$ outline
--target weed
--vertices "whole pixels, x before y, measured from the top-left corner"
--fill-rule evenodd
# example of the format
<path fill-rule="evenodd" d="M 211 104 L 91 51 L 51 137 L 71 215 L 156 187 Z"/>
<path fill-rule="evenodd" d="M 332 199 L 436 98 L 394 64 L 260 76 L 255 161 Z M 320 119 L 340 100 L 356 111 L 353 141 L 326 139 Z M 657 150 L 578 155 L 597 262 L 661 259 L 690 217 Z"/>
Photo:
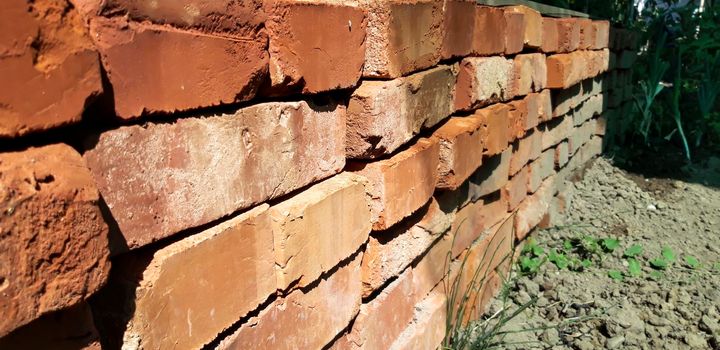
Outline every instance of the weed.
<path fill-rule="evenodd" d="M 628 274 L 632 277 L 639 277 L 642 273 L 641 265 L 640 264 L 638 260 L 634 258 L 630 258 L 627 260 L 628 264 Z"/>
<path fill-rule="evenodd" d="M 685 261 L 688 266 L 692 269 L 696 269 L 701 266 L 699 260 L 692 256 L 685 256 Z"/>
<path fill-rule="evenodd" d="M 608 276 L 614 280 L 618 281 L 622 281 L 624 278 L 623 274 L 619 271 L 615 270 L 609 270 L 608 272 Z"/>
<path fill-rule="evenodd" d="M 606 238 L 601 241 L 601 243 L 602 247 L 608 252 L 612 252 L 616 250 L 620 245 L 620 241 L 618 239 L 610 238 Z"/>
<path fill-rule="evenodd" d="M 625 257 L 632 258 L 636 257 L 641 254 L 642 254 L 643 250 L 642 246 L 638 244 L 633 245 L 627 249 L 625 251 L 623 255 Z"/>
<path fill-rule="evenodd" d="M 669 263 L 666 259 L 662 258 L 656 258 L 649 261 L 650 265 L 655 269 L 664 270 L 668 267 Z"/>

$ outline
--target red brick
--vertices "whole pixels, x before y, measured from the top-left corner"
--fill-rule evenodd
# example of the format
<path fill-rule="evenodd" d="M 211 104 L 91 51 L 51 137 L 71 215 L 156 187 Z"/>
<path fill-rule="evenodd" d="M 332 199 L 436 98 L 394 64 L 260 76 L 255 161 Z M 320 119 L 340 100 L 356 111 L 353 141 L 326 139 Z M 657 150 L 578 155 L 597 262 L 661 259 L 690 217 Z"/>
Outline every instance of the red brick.
<path fill-rule="evenodd" d="M 564 141 L 557 145 L 555 149 L 555 166 L 560 169 L 566 165 L 569 159 L 570 153 L 569 149 L 568 142 Z"/>
<path fill-rule="evenodd" d="M 532 121 L 528 120 L 528 109 L 527 98 L 522 100 L 514 100 L 507 104 L 510 108 L 509 115 L 509 133 L 511 142 L 524 136 L 527 130 L 533 128 Z M 537 123 L 537 118 L 535 118 L 535 123 Z"/>
<path fill-rule="evenodd" d="M 442 279 L 447 275 L 449 268 L 449 257 L 453 247 L 453 240 L 450 234 L 446 234 L 436 242 L 424 256 L 412 266 L 413 272 L 413 291 L 418 302 L 427 295 L 434 289 L 437 288 Z"/>
<path fill-rule="evenodd" d="M 285 88 L 306 93 L 311 93 L 352 87 L 356 85 L 361 76 L 364 62 L 367 19 L 363 10 L 358 7 L 328 3 L 314 3 L 285 0 L 269 0 L 264 3 L 268 17 L 266 24 L 269 38 L 269 51 L 270 59 L 269 70 L 272 87 Z"/>
<path fill-rule="evenodd" d="M 529 179 L 529 167 L 523 167 L 520 171 L 511 178 L 509 180 L 502 190 L 502 196 L 507 198 L 508 207 L 508 211 L 512 211 L 518 207 L 518 206 L 527 195 L 527 186 Z"/>
<path fill-rule="evenodd" d="M 509 178 L 509 173 L 510 161 L 512 152 L 512 148 L 507 148 L 503 153 L 485 159 L 482 166 L 474 173 L 470 179 L 470 198 L 474 201 L 481 197 L 496 191 L 503 187 Z"/>
<path fill-rule="evenodd" d="M 253 24 L 254 30 L 241 38 L 231 36 L 211 35 L 199 32 L 183 30 L 157 24 L 129 22 L 123 17 L 108 18 L 97 17 L 91 21 L 91 34 L 101 54 L 104 67 L 113 90 L 115 112 L 122 119 L 132 119 L 144 114 L 179 111 L 249 100 L 254 97 L 267 73 L 268 65 L 268 55 L 265 47 L 267 38 L 261 28 Z"/>
<path fill-rule="evenodd" d="M 366 180 L 352 173 L 341 173 L 310 188 L 270 208 L 273 225 L 273 238 L 279 289 L 284 289 L 291 285 L 299 287 L 303 287 L 315 281 L 322 273 L 330 270 L 342 260 L 352 255 L 367 241 L 371 228 L 370 208 L 366 197 L 364 184 Z"/>
<path fill-rule="evenodd" d="M 419 139 L 414 145 L 390 158 L 372 163 L 349 163 L 349 169 L 369 179 L 369 184 L 367 190 L 371 198 L 371 206 L 373 230 L 383 230 L 389 228 L 422 207 L 431 197 L 438 181 L 439 147 L 437 140 L 427 139 Z"/>
<path fill-rule="evenodd" d="M 541 108 L 541 97 L 540 93 L 532 93 L 525 96 L 524 100 L 527 106 L 528 114 L 527 121 L 526 130 L 529 130 L 538 126 L 541 121 L 541 114 L 540 116 Z"/>
<path fill-rule="evenodd" d="M 395 226 L 387 231 L 377 232 L 371 236 L 368 241 L 362 261 L 363 285 L 363 297 L 368 297 L 388 281 L 398 275 L 417 258 L 425 253 L 451 225 L 451 216 L 444 212 L 435 200 L 431 200 L 428 206 L 424 207 L 405 222 Z"/>
<path fill-rule="evenodd" d="M 470 58 L 465 58 L 460 64 L 460 68 L 458 74 L 455 101 L 455 109 L 460 110 L 470 110 L 477 107 L 501 101 L 509 100 L 512 96 L 512 92 L 510 88 L 513 77 L 513 61 L 501 57 L 474 57 Z"/>
<path fill-rule="evenodd" d="M 572 52 L 578 49 L 580 45 L 581 33 L 581 28 L 578 19 L 572 18 L 564 18 L 555 20 L 557 26 L 558 38 L 557 52 L 564 53 Z"/>
<path fill-rule="evenodd" d="M 512 96 L 523 96 L 533 92 L 538 92 L 545 88 L 547 83 L 548 73 L 546 65 L 546 59 L 544 54 L 536 53 L 532 54 L 523 54 L 515 56 L 513 60 L 513 78 L 510 87 Z"/>
<path fill-rule="evenodd" d="M 424 128 L 432 127 L 448 117 L 453 111 L 455 76 L 453 66 L 440 66 L 435 68 L 408 76 L 389 81 L 372 80 L 363 82 L 360 87 L 353 92 L 348 107 L 346 146 L 348 157 L 368 159 L 390 154 L 405 144 Z"/>
<path fill-rule="evenodd" d="M 80 121 L 84 108 L 94 97 L 102 92 L 99 60 L 79 12 L 69 3 L 63 0 L 54 2 L 30 2 L 22 0 L 8 0 L 3 3 L 3 9 L 0 15 L 0 74 L 3 80 L 0 89 L 0 137 L 15 137 L 73 123 Z"/>
<path fill-rule="evenodd" d="M 527 193 L 536 193 L 544 180 L 551 176 L 555 173 L 555 149 L 553 148 L 543 152 L 539 158 L 528 165 L 529 169 L 529 175 L 527 186 Z"/>
<path fill-rule="evenodd" d="M 513 145 L 513 151 L 510 162 L 509 171 L 509 175 L 515 175 L 531 160 L 537 159 L 540 155 L 542 151 L 541 138 L 541 134 L 537 131 L 531 130 L 525 138 L 521 139 Z"/>
<path fill-rule="evenodd" d="M 457 257 L 475 241 L 506 216 L 508 209 L 508 197 L 498 193 L 498 196 L 488 196 L 466 206 L 458 211 L 454 219 L 453 225 L 450 232 L 453 236 L 452 256 Z"/>
<path fill-rule="evenodd" d="M 592 20 L 584 18 L 578 18 L 577 21 L 580 28 L 580 39 L 579 43 L 578 48 L 583 50 L 590 49 L 594 44 L 595 39 L 596 35 Z"/>
<path fill-rule="evenodd" d="M 546 89 L 539 93 L 538 100 L 539 111 L 538 111 L 540 122 L 545 122 L 550 120 L 554 118 L 553 109 L 551 90 Z"/>
<path fill-rule="evenodd" d="M 587 63 L 585 79 L 595 77 L 607 71 L 609 67 L 609 49 L 602 49 L 604 50 L 590 51 L 586 52 L 587 58 Z M 630 63 L 630 68 L 632 65 Z"/>
<path fill-rule="evenodd" d="M 91 310 L 87 303 L 83 302 L 65 309 L 43 316 L 27 325 L 16 330 L 0 339 L 0 348 L 5 349 L 55 349 L 60 350 L 101 349 L 98 333 L 93 322 Z"/>
<path fill-rule="evenodd" d="M 361 299 L 360 266 L 361 254 L 358 254 L 353 260 L 340 266 L 331 275 L 320 280 L 316 287 L 306 291 L 300 289 L 292 291 L 287 297 L 277 299 L 265 309 L 260 311 L 259 315 L 248 320 L 233 334 L 221 342 L 218 348 L 223 350 L 240 349 L 319 349 L 329 343 L 348 325 L 359 309 Z"/>
<path fill-rule="evenodd" d="M 360 6 L 367 11 L 368 15 L 365 62 L 363 73 L 365 77 L 384 78 L 395 78 L 411 72 L 431 67 L 440 60 L 443 40 L 443 19 L 442 2 L 420 0 L 416 2 L 406 2 L 402 0 L 379 1 L 367 0 L 359 0 Z"/>
<path fill-rule="evenodd" d="M 477 6 L 475 12 L 475 28 L 473 44 L 473 55 L 486 56 L 501 54 L 505 51 L 506 30 L 507 30 L 504 12 L 501 8 L 483 6 Z"/>
<path fill-rule="evenodd" d="M 557 22 L 557 19 L 545 17 L 543 20 L 543 41 L 541 47 L 541 51 L 547 53 L 556 53 L 559 49 L 559 26 Z"/>
<path fill-rule="evenodd" d="M 443 22 L 444 30 L 444 38 L 442 46 L 442 59 L 469 56 L 472 52 L 473 39 L 476 34 L 475 24 L 476 26 L 476 6 L 474 2 L 463 0 L 446 0 L 444 6 L 444 18 Z"/>
<path fill-rule="evenodd" d="M 609 25 L 610 27 L 609 21 L 603 20 L 594 20 L 593 22 L 594 32 L 595 36 L 592 41 L 591 49 L 597 50 L 601 49 L 608 48 L 609 42 Z"/>
<path fill-rule="evenodd" d="M 432 292 L 432 293 L 420 303 L 416 305 L 412 323 L 399 335 L 397 339 L 389 348 L 391 350 L 406 350 L 429 349 L 435 349 L 439 347 L 444 339 L 446 332 L 447 306 L 447 300 L 446 293 L 442 290 L 438 290 Z"/>
<path fill-rule="evenodd" d="M 558 54 L 547 57 L 547 74 L 548 72 L 547 84 L 547 88 L 566 89 L 580 82 L 586 77 L 588 64 L 587 63 L 588 56 L 586 52 L 582 51 L 578 51 L 567 54 Z"/>
<path fill-rule="evenodd" d="M 521 12 L 516 12 L 511 9 L 504 11 L 504 15 L 506 24 L 505 35 L 505 55 L 515 54 L 523 51 L 525 40 L 525 31 L 526 27 L 525 14 Z"/>
<path fill-rule="evenodd" d="M 496 104 L 474 112 L 474 117 L 478 118 L 485 126 L 487 138 L 484 143 L 485 147 L 485 154 L 490 156 L 498 154 L 504 151 L 513 138 L 510 133 L 511 128 L 510 109 L 507 105 L 501 104 Z"/>
<path fill-rule="evenodd" d="M 463 184 L 482 163 L 482 152 L 485 148 L 485 142 L 488 138 L 488 128 L 479 114 L 465 117 L 454 117 L 433 133 L 433 137 L 437 139 L 440 145 L 439 181 L 436 187 L 454 190 Z"/>
<path fill-rule="evenodd" d="M 136 286 L 133 291 L 134 309 L 126 316 L 129 320 L 125 329 L 123 339 L 131 339 L 146 348 L 158 348 L 171 347 L 179 343 L 189 347 L 201 347 L 214 339 L 218 334 L 261 304 L 277 290 L 271 221 L 265 204 L 209 229 L 169 245 L 152 254 L 149 259 L 141 255 L 133 261 L 123 261 L 122 266 L 127 267 L 115 277 L 114 282 Z M 118 299 L 115 295 L 107 294 L 108 303 Z M 134 265 L 147 266 L 142 271 L 135 271 Z M 203 298 L 197 298 L 198 286 L 202 288 Z M 118 285 L 110 285 L 111 289 L 119 289 Z"/>
<path fill-rule="evenodd" d="M 581 99 L 583 94 L 582 84 L 576 84 L 568 88 L 560 90 L 553 90 L 552 95 L 553 117 L 557 117 L 564 116 L 577 106 Z"/>
<path fill-rule="evenodd" d="M 103 219 L 98 205 L 100 198 L 91 176 L 81 156 L 70 147 L 63 143 L 37 148 L 30 148 L 23 151 L 0 153 L 0 201 L 3 205 L 0 220 L 0 286 L 2 293 L 0 305 L 0 336 L 4 336 L 14 329 L 50 312 L 66 308 L 83 301 L 105 284 L 110 267 L 107 235 L 108 228 Z"/>
<path fill-rule="evenodd" d="M 514 6 L 510 7 L 505 7 L 505 11 L 510 11 L 523 13 L 525 22 L 524 35 L 524 41 L 525 47 L 532 48 L 538 48 L 542 46 L 543 40 L 543 19 L 540 13 L 526 6 Z"/>
<path fill-rule="evenodd" d="M 521 204 L 515 216 L 514 223 L 516 237 L 520 240 L 524 239 L 532 229 L 536 227 L 541 222 L 549 207 L 549 203 L 553 197 L 552 189 L 554 185 L 555 177 L 550 177 L 544 181 L 535 193 L 527 197 Z"/>
<path fill-rule="evenodd" d="M 129 248 L 136 248 L 182 230 L 204 224 L 234 212 L 283 195 L 311 183 L 339 172 L 345 164 L 345 108 L 337 105 L 316 106 L 303 102 L 265 103 L 241 109 L 231 114 L 200 118 L 183 118 L 172 124 L 165 123 L 123 127 L 102 133 L 93 148 L 84 155 L 102 195 L 119 226 Z"/>

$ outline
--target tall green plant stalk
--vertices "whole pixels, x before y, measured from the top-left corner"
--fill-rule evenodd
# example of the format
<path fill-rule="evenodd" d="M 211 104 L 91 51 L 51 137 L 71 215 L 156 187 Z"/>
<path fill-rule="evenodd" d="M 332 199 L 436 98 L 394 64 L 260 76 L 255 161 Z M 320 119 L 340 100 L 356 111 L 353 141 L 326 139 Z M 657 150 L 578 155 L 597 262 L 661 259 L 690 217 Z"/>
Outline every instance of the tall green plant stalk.
<path fill-rule="evenodd" d="M 656 46 L 652 57 L 649 63 L 649 69 L 648 78 L 640 82 L 641 92 L 640 96 L 635 95 L 635 103 L 642 116 L 639 128 L 639 132 L 643 137 L 645 144 L 649 144 L 649 133 L 653 118 L 652 107 L 656 98 L 664 87 L 660 82 L 669 68 L 669 63 L 661 59 L 661 55 L 666 38 L 666 33 L 663 32 L 660 37 Z"/>
<path fill-rule="evenodd" d="M 673 87 L 672 107 L 674 120 L 675 120 L 676 126 L 684 146 L 685 154 L 688 162 L 692 162 L 690 150 L 682 125 L 682 115 L 680 109 L 680 102 L 682 86 L 682 78 L 681 74 L 682 70 L 682 58 L 684 50 L 683 46 L 681 44 L 677 49 L 677 61 L 675 75 L 675 79 Z"/>

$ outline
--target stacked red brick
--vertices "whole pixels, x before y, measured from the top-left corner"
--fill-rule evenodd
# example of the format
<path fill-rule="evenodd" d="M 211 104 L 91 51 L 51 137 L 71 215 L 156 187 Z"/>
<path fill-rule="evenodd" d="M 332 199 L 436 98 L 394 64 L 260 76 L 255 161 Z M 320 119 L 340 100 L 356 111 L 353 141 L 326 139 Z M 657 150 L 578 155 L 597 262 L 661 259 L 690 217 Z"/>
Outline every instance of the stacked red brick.
<path fill-rule="evenodd" d="M 571 172 L 600 152 L 608 94 L 623 89 L 625 71 L 613 72 L 611 87 L 603 75 L 618 55 L 608 51 L 609 23 L 602 21 L 545 18 L 527 7 L 488 7 L 460 1 L 260 1 L 37 1 L 11 0 L 0 22 L 13 24 L 1 42 L 0 70 L 11 80 L 0 93 L 0 160 L 0 259 L 0 314 L 0 348 L 106 347 L 111 348 L 295 348 L 428 349 L 437 347 L 444 335 L 448 283 L 457 279 L 463 289 L 473 282 L 459 261 L 485 274 L 485 288 L 473 294 L 473 315 L 477 315 L 501 282 L 501 263 L 514 244 L 542 221 Z"/>

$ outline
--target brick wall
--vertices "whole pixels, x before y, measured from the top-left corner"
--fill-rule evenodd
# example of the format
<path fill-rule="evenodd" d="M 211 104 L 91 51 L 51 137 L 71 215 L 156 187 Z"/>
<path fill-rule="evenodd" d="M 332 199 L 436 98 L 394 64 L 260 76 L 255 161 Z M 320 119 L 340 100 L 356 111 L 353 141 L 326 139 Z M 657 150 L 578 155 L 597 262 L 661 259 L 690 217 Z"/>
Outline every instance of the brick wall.
<path fill-rule="evenodd" d="M 470 270 L 487 271 L 485 287 L 473 294 L 473 315 L 478 315 L 501 283 L 497 270 L 513 245 L 539 225 L 550 225 L 567 204 L 562 189 L 575 170 L 600 153 L 606 123 L 630 106 L 630 70 L 637 44 L 632 33 L 612 29 L 607 21 L 545 18 L 527 7 L 486 7 L 463 1 L 268 1 L 10 0 L 0 14 L 0 76 L 0 280 L 0 348 L 217 349 L 436 349 L 444 335 L 448 281 L 460 280 L 460 288 L 468 288 Z"/>

